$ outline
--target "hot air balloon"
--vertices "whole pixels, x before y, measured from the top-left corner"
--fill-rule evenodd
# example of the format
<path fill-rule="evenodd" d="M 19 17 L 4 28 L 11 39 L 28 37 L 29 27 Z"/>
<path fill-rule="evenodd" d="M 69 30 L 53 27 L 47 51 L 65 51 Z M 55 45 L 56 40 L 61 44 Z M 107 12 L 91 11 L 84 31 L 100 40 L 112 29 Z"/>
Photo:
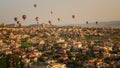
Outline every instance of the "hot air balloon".
<path fill-rule="evenodd" d="M 35 9 L 37 6 L 37 4 L 34 4 Z"/>
<path fill-rule="evenodd" d="M 19 21 L 15 22 L 18 24 L 21 22 Z"/>
<path fill-rule="evenodd" d="M 88 24 L 88 21 L 86 21 L 86 24 Z"/>
<path fill-rule="evenodd" d="M 53 14 L 52 10 L 50 13 Z"/>
<path fill-rule="evenodd" d="M 59 18 L 56 20 L 61 21 L 61 19 Z"/>
<path fill-rule="evenodd" d="M 34 19 L 38 22 L 36 23 L 39 24 L 38 20 L 39 22 L 39 17 L 37 17 Z"/>
<path fill-rule="evenodd" d="M 20 28 L 22 26 L 20 22 L 21 21 L 17 21 L 17 23 L 19 26 Z"/>
<path fill-rule="evenodd" d="M 75 19 L 75 15 L 72 15 L 72 18 Z"/>
<path fill-rule="evenodd" d="M 96 24 L 98 24 L 98 21 L 96 21 Z"/>
<path fill-rule="evenodd" d="M 26 20 L 27 16 L 25 15 L 22 16 L 23 20 Z"/>
<path fill-rule="evenodd" d="M 18 20 L 18 18 L 16 17 L 14 19 L 16 23 Z"/>
<path fill-rule="evenodd" d="M 37 17 L 34 19 L 38 22 L 39 21 L 39 17 Z"/>
<path fill-rule="evenodd" d="M 49 19 L 48 23 L 51 25 L 52 23 Z"/>

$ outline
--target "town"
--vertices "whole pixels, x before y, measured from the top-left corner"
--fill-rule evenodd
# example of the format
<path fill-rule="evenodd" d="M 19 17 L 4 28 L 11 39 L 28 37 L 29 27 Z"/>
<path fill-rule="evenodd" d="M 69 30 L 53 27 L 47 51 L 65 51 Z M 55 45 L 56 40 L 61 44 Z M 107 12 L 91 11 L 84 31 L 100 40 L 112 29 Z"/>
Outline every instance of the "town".
<path fill-rule="evenodd" d="M 120 28 L 105 27 L 101 28 L 97 28 L 93 27 L 94 28 L 75 26 L 54 26 L 50 25 L 40 24 L 40 26 L 12 27 L 0 27 L 0 68 L 119 68 L 120 66 Z"/>

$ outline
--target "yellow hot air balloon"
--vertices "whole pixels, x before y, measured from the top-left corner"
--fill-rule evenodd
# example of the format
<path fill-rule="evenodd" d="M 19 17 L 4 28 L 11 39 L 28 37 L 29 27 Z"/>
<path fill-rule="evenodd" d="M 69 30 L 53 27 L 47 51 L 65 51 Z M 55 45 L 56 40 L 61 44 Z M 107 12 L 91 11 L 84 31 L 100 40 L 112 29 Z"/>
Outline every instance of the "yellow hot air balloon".
<path fill-rule="evenodd" d="M 56 19 L 59 21 L 61 21 L 61 18 Z"/>

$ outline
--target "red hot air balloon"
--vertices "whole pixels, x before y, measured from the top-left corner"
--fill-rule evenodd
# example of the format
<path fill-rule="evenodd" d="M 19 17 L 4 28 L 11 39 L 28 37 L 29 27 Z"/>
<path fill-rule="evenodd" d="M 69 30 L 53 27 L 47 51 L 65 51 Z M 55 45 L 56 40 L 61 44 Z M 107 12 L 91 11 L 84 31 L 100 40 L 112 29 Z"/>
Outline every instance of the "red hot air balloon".
<path fill-rule="evenodd" d="M 72 18 L 75 19 L 75 15 L 72 15 Z"/>
<path fill-rule="evenodd" d="M 22 16 L 23 20 L 26 20 L 27 16 L 25 15 Z"/>
<path fill-rule="evenodd" d="M 36 23 L 39 24 L 38 20 L 39 22 L 39 17 L 37 17 L 34 19 L 38 22 Z"/>
<path fill-rule="evenodd" d="M 51 25 L 52 23 L 49 19 L 48 23 Z"/>
<path fill-rule="evenodd" d="M 37 4 L 34 4 L 35 9 L 37 6 Z"/>
<path fill-rule="evenodd" d="M 37 17 L 34 19 L 38 22 L 39 21 L 39 17 Z"/>
<path fill-rule="evenodd" d="M 18 23 L 19 27 L 22 27 L 21 23 L 19 22 L 21 21 L 17 21 L 17 25 Z"/>
<path fill-rule="evenodd" d="M 16 23 L 18 20 L 18 18 L 16 17 L 14 19 Z"/>
<path fill-rule="evenodd" d="M 20 21 L 17 21 L 17 24 L 20 24 Z"/>

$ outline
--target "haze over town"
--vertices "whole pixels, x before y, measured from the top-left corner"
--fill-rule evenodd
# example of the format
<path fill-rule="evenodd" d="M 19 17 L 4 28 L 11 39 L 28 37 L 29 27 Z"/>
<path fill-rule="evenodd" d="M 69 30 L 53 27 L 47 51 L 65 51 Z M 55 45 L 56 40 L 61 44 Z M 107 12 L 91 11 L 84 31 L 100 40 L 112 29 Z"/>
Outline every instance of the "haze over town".
<path fill-rule="evenodd" d="M 34 24 L 37 22 L 33 19 L 37 16 L 41 17 L 40 18 L 40 23 L 47 23 L 49 19 L 50 20 L 56 25 L 61 25 L 78 24 L 83 24 L 87 21 L 89 21 L 91 23 L 97 21 L 103 22 L 110 21 L 119 21 L 120 17 L 119 13 L 120 11 L 120 1 L 118 0 L 11 0 L 0 0 L 0 23 L 4 23 L 2 22 L 9 23 L 15 23 L 13 19 L 15 17 L 19 17 L 17 18 L 21 19 L 21 23 L 24 25 Z M 28 15 L 27 16 L 27 18 L 25 22 L 23 21 L 21 16 L 24 14 Z M 70 16 L 74 14 L 76 17 L 74 21 Z M 61 22 L 58 22 L 57 19 L 59 17 L 61 18 Z M 37 7 L 35 8 L 32 6 L 35 4 L 37 4 Z M 53 13 L 51 16 L 50 11 L 54 12 Z"/>

